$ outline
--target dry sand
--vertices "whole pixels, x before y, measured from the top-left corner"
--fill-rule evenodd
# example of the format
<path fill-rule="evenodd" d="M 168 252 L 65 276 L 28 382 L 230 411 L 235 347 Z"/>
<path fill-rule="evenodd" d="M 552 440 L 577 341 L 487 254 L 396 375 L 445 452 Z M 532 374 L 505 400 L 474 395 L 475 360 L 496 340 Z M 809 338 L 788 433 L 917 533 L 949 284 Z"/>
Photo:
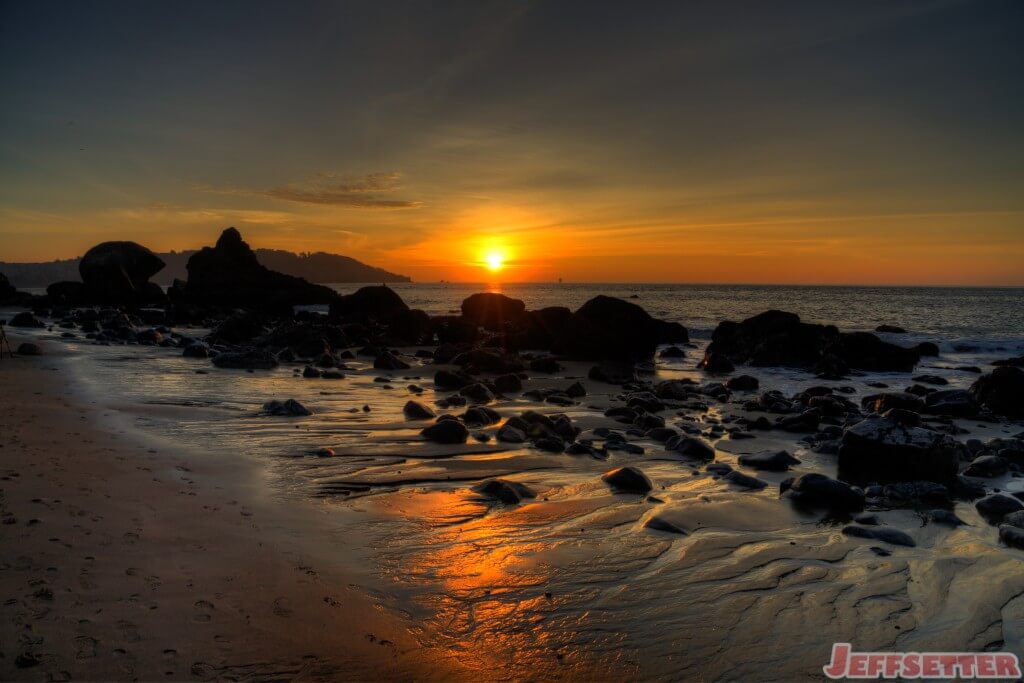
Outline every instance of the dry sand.
<path fill-rule="evenodd" d="M 407 625 L 388 615 L 330 562 L 322 562 L 311 539 L 326 538 L 312 532 L 323 512 L 286 507 L 260 494 L 258 466 L 246 458 L 205 457 L 150 440 L 119 425 L 117 415 L 75 398 L 54 356 L 0 360 L 0 586 L 4 607 L 0 629 L 0 680 L 299 680 L 459 678 L 448 659 L 418 646 Z"/>

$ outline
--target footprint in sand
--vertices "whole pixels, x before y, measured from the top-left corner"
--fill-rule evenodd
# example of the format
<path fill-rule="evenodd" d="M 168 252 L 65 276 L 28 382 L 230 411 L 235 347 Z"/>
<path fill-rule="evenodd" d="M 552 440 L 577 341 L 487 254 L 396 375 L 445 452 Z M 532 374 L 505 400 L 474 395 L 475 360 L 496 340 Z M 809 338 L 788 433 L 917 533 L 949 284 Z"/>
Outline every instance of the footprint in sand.
<path fill-rule="evenodd" d="M 210 613 L 215 609 L 215 605 L 209 601 L 203 600 L 199 600 L 194 603 L 194 606 L 197 612 L 193 617 L 193 621 L 199 623 L 206 623 L 211 621 L 212 617 Z"/>
<path fill-rule="evenodd" d="M 292 616 L 293 610 L 291 609 L 289 599 L 282 597 L 278 597 L 273 604 L 273 612 L 275 616 L 287 618 Z"/>
<path fill-rule="evenodd" d="M 75 649 L 76 649 L 75 658 L 77 660 L 91 659 L 96 657 L 98 641 L 88 636 L 79 636 L 74 639 Z"/>
<path fill-rule="evenodd" d="M 117 623 L 118 629 L 121 633 L 123 639 L 128 642 L 137 642 L 142 641 L 136 625 L 126 620 L 122 620 Z"/>

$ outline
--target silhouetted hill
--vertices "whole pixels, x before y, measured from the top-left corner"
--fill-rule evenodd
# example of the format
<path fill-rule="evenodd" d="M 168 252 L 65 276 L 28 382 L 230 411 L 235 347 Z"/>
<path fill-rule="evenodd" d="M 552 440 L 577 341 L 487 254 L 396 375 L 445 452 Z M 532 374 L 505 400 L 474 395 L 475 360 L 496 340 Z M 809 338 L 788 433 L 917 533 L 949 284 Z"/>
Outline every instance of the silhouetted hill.
<path fill-rule="evenodd" d="M 281 250 L 257 249 L 256 254 L 261 264 L 273 270 L 302 278 L 314 283 L 391 282 L 411 282 L 410 278 L 368 265 L 350 257 L 322 252 L 297 254 Z M 0 272 L 7 276 L 13 286 L 19 288 L 42 288 L 59 281 L 80 281 L 78 266 L 80 258 L 41 263 L 10 263 L 0 262 Z M 187 279 L 186 262 L 196 251 L 190 250 L 180 252 L 158 253 L 167 265 L 151 280 L 163 285 L 170 285 L 174 279 Z"/>

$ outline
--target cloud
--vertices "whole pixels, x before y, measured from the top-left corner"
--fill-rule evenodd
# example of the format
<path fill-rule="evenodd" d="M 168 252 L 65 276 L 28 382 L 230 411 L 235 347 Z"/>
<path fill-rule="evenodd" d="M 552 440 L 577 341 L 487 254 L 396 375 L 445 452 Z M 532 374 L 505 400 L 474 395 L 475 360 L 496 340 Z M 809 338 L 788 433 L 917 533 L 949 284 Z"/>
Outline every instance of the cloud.
<path fill-rule="evenodd" d="M 396 172 L 374 173 L 359 177 L 345 176 L 335 173 L 320 172 L 313 175 L 302 182 L 264 189 L 254 189 L 229 186 L 200 186 L 195 189 L 210 193 L 239 196 L 259 196 L 284 201 L 299 203 L 369 209 L 397 209 L 418 208 L 423 203 L 389 196 L 400 188 L 398 182 L 401 176 Z"/>

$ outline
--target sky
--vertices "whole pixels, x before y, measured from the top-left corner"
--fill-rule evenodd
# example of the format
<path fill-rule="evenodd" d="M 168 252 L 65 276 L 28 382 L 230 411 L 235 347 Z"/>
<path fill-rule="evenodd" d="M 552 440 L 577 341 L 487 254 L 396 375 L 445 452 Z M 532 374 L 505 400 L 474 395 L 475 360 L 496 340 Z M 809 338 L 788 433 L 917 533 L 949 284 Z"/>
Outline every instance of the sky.
<path fill-rule="evenodd" d="M 964 1 L 656 2 L 537 1 L 401 2 L 218 1 L 71 2 L 2 0 L 0 12 L 0 262 L 76 257 L 101 240 L 131 239 L 158 251 L 201 248 L 233 224 L 253 246 L 341 253 L 423 281 L 552 281 L 1024 285 L 1024 1 Z"/>

